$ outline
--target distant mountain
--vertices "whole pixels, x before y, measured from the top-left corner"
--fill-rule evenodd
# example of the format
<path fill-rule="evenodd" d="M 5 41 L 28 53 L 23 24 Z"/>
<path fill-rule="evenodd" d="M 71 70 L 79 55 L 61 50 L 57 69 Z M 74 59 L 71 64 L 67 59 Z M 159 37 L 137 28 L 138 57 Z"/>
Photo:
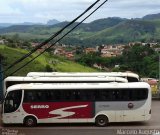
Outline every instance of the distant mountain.
<path fill-rule="evenodd" d="M 82 23 L 79 27 L 78 25 L 78 29 L 81 29 L 87 32 L 95 32 L 103 30 L 103 29 L 111 27 L 116 25 L 128 19 L 124 19 L 116 17 L 108 17 L 110 18 L 105 18 L 96 20 L 89 23 Z M 58 27 L 61 28 L 68 24 L 70 22 L 65 21 L 60 23 L 59 23 L 52 26 L 50 27 L 54 28 Z M 71 28 L 79 23 L 77 22 L 76 22 L 72 25 L 74 26 L 68 27 Z"/>
<path fill-rule="evenodd" d="M 0 27 L 2 28 L 11 26 L 12 25 L 14 24 L 8 23 L 0 23 Z"/>
<path fill-rule="evenodd" d="M 153 14 L 147 15 L 142 18 L 145 20 L 151 20 L 160 19 L 160 13 L 156 14 Z"/>
<path fill-rule="evenodd" d="M 47 23 L 47 25 L 54 25 L 59 23 L 61 22 L 55 19 L 51 19 L 53 20 L 49 20 Z"/>
<path fill-rule="evenodd" d="M 39 34 L 40 33 L 41 33 L 40 31 L 45 30 L 43 31 L 48 31 L 50 29 L 54 29 L 61 28 L 67 25 L 69 22 L 65 21 L 63 22 L 56 21 L 59 22 L 59 23 L 53 25 L 49 25 L 52 21 L 51 20 L 49 24 L 49 22 L 47 23 L 48 25 L 43 25 L 31 23 L 27 22 L 28 23 L 24 23 L 20 25 L 13 25 L 3 28 L 0 30 L 0 34 L 14 32 L 26 32 L 24 33 L 28 32 L 31 33 L 32 31 L 34 34 L 36 30 L 37 32 L 39 28 Z M 113 18 L 109 18 L 99 19 L 89 23 L 83 23 L 75 30 L 80 30 L 80 29 L 86 32 L 97 32 L 105 29 L 116 25 L 128 19 L 124 19 L 115 17 Z M 75 22 L 72 26 L 68 27 L 69 29 L 73 27 L 79 23 L 77 22 Z"/>
<path fill-rule="evenodd" d="M 48 26 L 51 28 L 57 28 L 57 27 L 61 28 L 65 26 L 70 22 L 68 21 L 64 21 L 59 23 L 58 23 L 54 25 Z M 75 22 L 74 24 L 76 24 Z"/>
<path fill-rule="evenodd" d="M 45 25 L 42 23 L 36 23 L 28 22 L 24 22 L 22 23 L 18 23 L 15 25 Z"/>
<path fill-rule="evenodd" d="M 157 15 L 149 15 L 142 17 L 144 18 L 129 19 L 125 19 L 116 17 L 112 17 L 100 19 L 94 21 L 89 23 L 83 23 L 80 25 L 66 37 L 64 38 L 62 42 L 66 44 L 75 45 L 97 45 L 104 44 L 121 43 L 125 43 L 132 42 L 136 41 L 149 42 L 155 41 L 160 42 L 160 19 L 158 19 L 158 15 L 160 15 L 160 14 L 155 14 Z M 12 35 L 19 32 L 19 36 L 26 39 L 31 40 L 41 41 L 52 35 L 60 29 L 69 23 L 70 22 L 64 21 L 66 22 L 62 22 L 52 25 L 16 25 L 5 28 L 0 28 L 0 34 Z M 79 23 L 75 22 L 72 26 L 68 27 L 64 32 L 63 30 L 63 34 Z"/>
<path fill-rule="evenodd" d="M 5 34 L 14 32 L 19 33 L 19 32 L 23 33 L 27 33 L 27 32 L 31 33 L 37 30 L 37 29 L 41 29 L 45 27 L 44 25 L 12 25 L 14 26 L 10 26 L 5 28 L 1 28 L 0 33 L 1 34 Z"/>
<path fill-rule="evenodd" d="M 104 30 L 97 33 L 92 36 L 85 38 L 85 42 L 92 44 L 106 43 L 126 43 L 136 41 L 141 41 L 146 40 L 144 41 L 151 40 L 154 36 L 154 35 L 156 32 L 156 25 L 154 23 L 150 22 L 134 20 L 128 20 L 126 21 L 121 23 L 113 27 L 105 29 Z M 156 35 L 159 35 L 160 37 L 160 33 Z"/>
<path fill-rule="evenodd" d="M 4 27 L 2 28 L 4 28 L 16 25 L 16 26 L 21 25 L 27 26 L 30 25 L 53 25 L 59 23 L 60 23 L 60 22 L 54 19 L 52 20 L 50 20 L 46 23 L 48 24 L 40 23 L 27 22 L 19 23 L 0 23 L 0 28 Z"/>
<path fill-rule="evenodd" d="M 103 30 L 107 28 L 112 27 L 128 19 L 124 19 L 116 17 L 108 17 L 110 18 L 99 19 L 87 24 L 85 24 L 87 25 L 83 27 L 83 30 L 86 31 L 94 32 Z"/>
<path fill-rule="evenodd" d="M 20 26 L 24 25 L 25 26 L 38 25 L 45 25 L 41 23 L 35 23 L 29 22 L 25 22 L 23 23 L 0 23 L 0 28 L 4 28 L 12 26 Z"/>

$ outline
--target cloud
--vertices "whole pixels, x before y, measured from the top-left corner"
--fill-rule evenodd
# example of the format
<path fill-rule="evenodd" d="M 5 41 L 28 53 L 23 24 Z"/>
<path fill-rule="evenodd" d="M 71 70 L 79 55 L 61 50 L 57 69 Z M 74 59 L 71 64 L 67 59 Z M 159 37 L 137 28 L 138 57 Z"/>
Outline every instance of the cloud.
<path fill-rule="evenodd" d="M 104 11 L 102 12 L 106 12 L 106 17 L 109 16 L 116 16 L 129 18 L 133 18 L 142 17 L 147 14 L 158 13 L 160 12 L 160 1 L 154 0 L 150 1 L 146 0 L 131 0 L 133 1 L 125 0 L 109 0 L 108 3 L 106 3 L 102 10 Z"/>
<path fill-rule="evenodd" d="M 75 17 L 81 13 L 92 3 L 96 1 L 97 0 L 1 0 L 0 3 L 0 10 L 1 8 L 0 17 L 0 21 L 3 22 L 8 20 L 8 22 L 12 21 L 13 22 L 20 21 L 25 22 L 23 21 L 41 22 L 45 22 L 50 19 L 57 19 L 61 21 L 67 20 L 71 20 Z M 88 21 L 94 20 L 99 18 L 103 18 L 115 16 L 122 17 L 130 18 L 141 17 L 147 14 L 157 13 L 160 12 L 160 1 L 158 0 L 150 0 L 152 1 L 144 0 L 131 0 L 133 1 L 127 0 L 108 0 L 108 2 L 100 9 L 94 14 L 92 16 Z"/>

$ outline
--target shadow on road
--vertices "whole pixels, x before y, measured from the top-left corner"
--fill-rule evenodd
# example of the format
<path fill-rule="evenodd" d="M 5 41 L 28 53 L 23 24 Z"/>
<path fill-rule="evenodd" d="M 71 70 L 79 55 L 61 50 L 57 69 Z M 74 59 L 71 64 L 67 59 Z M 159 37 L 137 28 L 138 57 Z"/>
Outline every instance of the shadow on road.
<path fill-rule="evenodd" d="M 96 127 L 96 125 L 92 123 L 84 123 L 78 124 L 80 123 L 76 124 L 78 123 L 66 123 L 68 124 L 64 123 L 59 124 L 55 123 L 57 124 L 39 124 L 35 127 L 41 127 L 45 128 L 46 126 L 46 128 L 51 127 Z M 146 126 L 148 125 L 147 122 L 127 122 L 123 123 L 122 122 L 118 123 L 109 123 L 108 127 L 126 127 L 141 126 Z M 8 124 L 6 125 L 2 125 L 2 127 L 7 128 L 13 128 L 11 127 L 15 128 L 16 126 L 16 128 L 21 127 L 25 128 L 25 126 L 21 124 L 10 125 Z"/>

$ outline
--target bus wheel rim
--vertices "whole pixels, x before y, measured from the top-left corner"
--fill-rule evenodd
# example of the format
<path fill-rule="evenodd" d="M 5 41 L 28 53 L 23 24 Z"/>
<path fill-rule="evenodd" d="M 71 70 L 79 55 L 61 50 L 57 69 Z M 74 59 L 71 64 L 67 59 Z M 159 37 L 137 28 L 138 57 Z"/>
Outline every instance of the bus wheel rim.
<path fill-rule="evenodd" d="M 28 126 L 34 125 L 34 121 L 32 119 L 28 119 L 27 124 L 28 125 L 30 125 Z"/>
<path fill-rule="evenodd" d="M 99 125 L 105 125 L 105 120 L 104 119 L 100 119 L 99 121 Z"/>

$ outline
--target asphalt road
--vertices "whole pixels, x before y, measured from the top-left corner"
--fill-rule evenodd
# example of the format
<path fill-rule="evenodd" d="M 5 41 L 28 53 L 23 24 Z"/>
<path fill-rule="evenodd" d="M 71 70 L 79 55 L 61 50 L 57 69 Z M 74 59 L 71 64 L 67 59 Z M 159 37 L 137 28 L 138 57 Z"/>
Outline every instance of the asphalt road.
<path fill-rule="evenodd" d="M 30 127 L 24 127 L 20 125 L 15 125 L 4 127 L 3 126 L 1 122 L 0 125 L 1 130 L 0 135 L 2 134 L 3 135 L 160 135 L 160 100 L 154 100 L 152 103 L 152 116 L 150 120 L 146 122 L 122 123 L 111 123 L 109 126 L 105 127 L 97 127 L 93 124 L 55 124 L 39 125 L 36 127 L 28 128 Z M 1 120 L 1 116 L 0 118 Z"/>

